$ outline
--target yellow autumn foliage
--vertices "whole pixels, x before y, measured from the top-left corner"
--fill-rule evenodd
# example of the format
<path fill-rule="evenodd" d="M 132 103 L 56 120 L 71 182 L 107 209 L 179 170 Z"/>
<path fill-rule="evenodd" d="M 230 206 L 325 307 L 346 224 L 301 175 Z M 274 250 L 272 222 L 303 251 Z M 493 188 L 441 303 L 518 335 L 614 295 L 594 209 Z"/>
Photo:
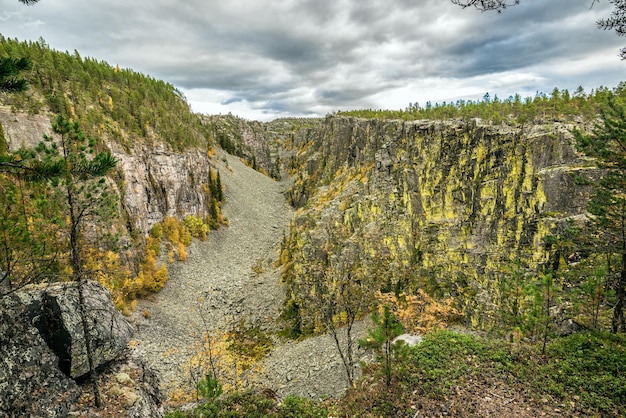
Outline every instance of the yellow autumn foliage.
<path fill-rule="evenodd" d="M 430 296 L 422 289 L 418 289 L 416 294 L 409 294 L 403 293 L 397 296 L 393 293 L 383 293 L 378 290 L 375 296 L 379 303 L 379 307 L 382 315 L 382 310 L 385 305 L 390 307 L 391 311 L 400 321 L 404 327 L 405 331 L 421 334 L 425 334 L 433 330 L 445 328 L 459 318 L 460 312 L 454 307 L 452 298 L 445 299 L 441 301 L 436 300 Z"/>
<path fill-rule="evenodd" d="M 193 401 L 197 380 L 203 378 L 207 375 L 215 373 L 215 377 L 222 383 L 224 392 L 228 393 L 248 387 L 257 380 L 257 375 L 262 369 L 256 362 L 244 356 L 240 356 L 229 349 L 231 334 L 225 331 L 217 330 L 212 332 L 206 332 L 200 341 L 189 348 L 194 354 L 186 364 L 182 366 L 185 375 L 189 376 L 189 382 L 178 382 L 177 386 L 169 394 L 170 402 L 177 403 L 183 403 Z"/>
<path fill-rule="evenodd" d="M 114 304 L 121 311 L 128 314 L 132 307 L 133 301 L 148 294 L 160 291 L 168 279 L 168 272 L 166 263 L 159 265 L 159 258 L 163 241 L 166 241 L 168 250 L 167 262 L 172 263 L 177 259 L 184 262 L 187 258 L 186 247 L 191 244 L 193 235 L 204 240 L 209 231 L 209 225 L 202 219 L 191 215 L 186 217 L 184 221 L 171 217 L 166 217 L 163 222 L 157 223 L 152 227 L 145 241 L 145 251 L 139 267 L 139 272 L 133 278 L 128 268 L 122 266 L 118 254 L 111 251 L 105 251 L 91 250 L 87 255 L 86 269 L 94 274 L 94 279 L 102 284 L 110 290 Z M 67 275 L 71 275 L 71 269 L 67 265 Z"/>
<path fill-rule="evenodd" d="M 183 243 L 179 243 L 178 246 L 177 250 L 178 256 L 178 260 L 182 262 L 186 261 L 187 257 L 185 246 Z"/>

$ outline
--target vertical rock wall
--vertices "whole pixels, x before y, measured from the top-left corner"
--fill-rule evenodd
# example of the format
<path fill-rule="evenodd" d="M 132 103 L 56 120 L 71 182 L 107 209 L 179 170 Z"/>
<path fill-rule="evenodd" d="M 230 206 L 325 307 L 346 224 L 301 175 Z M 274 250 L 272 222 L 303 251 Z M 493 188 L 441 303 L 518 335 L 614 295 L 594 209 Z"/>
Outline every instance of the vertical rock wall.
<path fill-rule="evenodd" d="M 209 172 L 209 160 L 205 149 L 190 148 L 182 152 L 169 151 L 163 144 L 151 147 L 138 145 L 129 154 L 115 143 L 111 143 L 110 147 L 114 155 L 119 161 L 117 169 L 123 181 L 121 193 L 122 205 L 131 225 L 143 233 L 147 232 L 156 222 L 160 222 L 167 216 L 182 218 L 186 215 L 192 214 L 201 217 L 205 216 L 207 212 L 206 193 L 203 187 L 208 184 Z"/>
<path fill-rule="evenodd" d="M 324 235 L 322 224 L 349 229 L 352 242 L 365 235 L 371 239 L 361 240 L 362 253 L 379 259 L 378 266 L 370 266 L 370 274 L 381 275 L 380 265 L 384 265 L 384 276 L 378 279 L 380 283 L 405 281 L 404 286 L 427 286 L 436 293 L 456 297 L 468 320 L 476 324 L 483 322 L 484 308 L 498 296 L 496 282 L 516 264 L 538 272 L 552 261 L 551 243 L 564 227 L 568 219 L 583 218 L 590 188 L 577 185 L 574 176 L 593 177 L 598 174 L 594 166 L 575 151 L 570 126 L 558 124 L 532 126 L 520 129 L 503 126 L 484 125 L 477 121 L 420 121 L 408 122 L 329 117 L 314 139 L 294 144 L 296 153 L 290 164 L 299 168 L 291 193 L 292 203 L 303 206 L 293 227 L 288 245 L 297 260 L 315 259 L 315 238 Z M 295 294 L 306 292 L 306 276 L 289 273 L 303 270 L 295 266 L 285 277 Z"/>
<path fill-rule="evenodd" d="M 183 217 L 189 214 L 204 216 L 207 208 L 203 186 L 208 183 L 209 161 L 206 148 L 189 148 L 181 152 L 170 151 L 163 143 L 157 142 L 153 145 L 138 143 L 130 151 L 113 141 L 109 141 L 107 145 L 119 162 L 117 169 L 121 182 L 112 185 L 117 189 L 124 217 L 129 221 L 122 228 L 139 233 L 146 233 L 152 225 L 167 216 Z M 16 150 L 22 147 L 34 147 L 41 141 L 44 134 L 52 135 L 51 122 L 54 117 L 48 114 L 29 115 L 25 113 L 12 113 L 9 107 L 0 107 L 0 123 L 3 128 L 5 139 L 9 150 Z"/>

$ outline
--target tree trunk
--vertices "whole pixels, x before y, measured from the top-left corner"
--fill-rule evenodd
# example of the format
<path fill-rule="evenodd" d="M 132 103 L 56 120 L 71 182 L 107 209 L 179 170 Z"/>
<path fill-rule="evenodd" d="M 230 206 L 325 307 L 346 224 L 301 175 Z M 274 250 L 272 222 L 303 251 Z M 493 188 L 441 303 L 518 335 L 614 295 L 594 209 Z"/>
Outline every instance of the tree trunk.
<path fill-rule="evenodd" d="M 618 331 L 626 332 L 626 319 L 624 316 L 624 305 L 626 293 L 626 250 L 622 254 L 622 263 L 620 275 L 616 288 L 616 296 L 617 300 L 614 309 L 611 326 L 611 331 L 616 334 Z"/>
<path fill-rule="evenodd" d="M 93 355 L 89 333 L 90 328 L 88 322 L 83 287 L 84 282 L 82 268 L 79 251 L 79 225 L 81 220 L 81 216 L 75 212 L 77 212 L 72 189 L 73 185 L 70 180 L 67 186 L 67 200 L 69 208 L 70 218 L 70 260 L 73 271 L 73 279 L 77 286 L 79 307 L 80 311 L 82 329 L 85 341 L 85 345 L 89 369 L 89 379 L 92 385 L 94 398 L 94 404 L 98 409 L 101 405 L 101 399 L 94 366 Z"/>

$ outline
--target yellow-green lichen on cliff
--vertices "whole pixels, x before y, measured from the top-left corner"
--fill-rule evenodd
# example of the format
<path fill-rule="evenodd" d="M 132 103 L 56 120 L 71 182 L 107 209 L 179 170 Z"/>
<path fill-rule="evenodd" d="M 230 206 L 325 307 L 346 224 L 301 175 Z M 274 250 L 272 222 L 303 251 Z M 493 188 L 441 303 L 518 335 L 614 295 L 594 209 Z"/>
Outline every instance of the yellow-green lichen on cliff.
<path fill-rule="evenodd" d="M 7 153 L 8 149 L 8 148 L 6 140 L 4 133 L 4 130 L 2 125 L 0 122 L 0 155 Z"/>
<path fill-rule="evenodd" d="M 319 250 L 333 225 L 341 223 L 346 242 L 359 244 L 364 274 L 373 286 L 411 289 L 424 288 L 434 295 L 455 297 L 468 322 L 482 327 L 489 319 L 484 304 L 497 298 L 497 285 L 503 273 L 516 264 L 537 272 L 550 262 L 551 254 L 545 238 L 558 232 L 567 217 L 583 214 L 585 195 L 589 192 L 573 184 L 570 173 L 582 164 L 571 143 L 570 127 L 557 124 L 520 129 L 459 121 L 383 121 L 329 116 L 317 135 L 293 146 L 298 150 L 289 166 L 308 168 L 298 171 L 292 195 L 305 205 L 298 217 L 308 219 L 308 228 L 292 228 L 285 245 L 295 260 L 284 276 L 305 320 L 307 307 L 305 291 L 312 281 L 310 269 L 296 267 L 297 263 L 318 265 L 330 256 Z M 334 245 L 330 253 L 339 258 L 347 256 L 342 245 Z"/>

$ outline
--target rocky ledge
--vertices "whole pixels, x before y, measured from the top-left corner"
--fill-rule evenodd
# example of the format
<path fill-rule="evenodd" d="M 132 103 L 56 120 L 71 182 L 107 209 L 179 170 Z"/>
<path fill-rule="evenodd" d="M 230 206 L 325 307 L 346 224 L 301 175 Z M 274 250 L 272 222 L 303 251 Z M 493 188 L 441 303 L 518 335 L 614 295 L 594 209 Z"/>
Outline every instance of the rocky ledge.
<path fill-rule="evenodd" d="M 64 417 L 75 413 L 85 415 L 77 411 L 89 402 L 89 396 L 83 395 L 83 390 L 89 370 L 85 337 L 80 312 L 78 284 L 72 283 L 57 283 L 45 286 L 40 286 L 13 293 L 0 299 L 0 416 L 10 416 Z M 110 390 L 110 384 L 103 396 L 110 399 L 120 398 L 119 404 L 124 410 L 117 410 L 115 416 L 155 416 L 160 416 L 160 397 L 156 377 L 145 365 L 138 352 L 128 349 L 128 343 L 132 335 L 132 328 L 123 316 L 112 305 L 108 291 L 97 283 L 85 281 L 82 285 L 82 290 L 88 330 L 88 340 L 92 349 L 93 366 L 101 373 L 99 381 L 106 381 L 109 375 L 118 380 L 118 392 Z"/>

